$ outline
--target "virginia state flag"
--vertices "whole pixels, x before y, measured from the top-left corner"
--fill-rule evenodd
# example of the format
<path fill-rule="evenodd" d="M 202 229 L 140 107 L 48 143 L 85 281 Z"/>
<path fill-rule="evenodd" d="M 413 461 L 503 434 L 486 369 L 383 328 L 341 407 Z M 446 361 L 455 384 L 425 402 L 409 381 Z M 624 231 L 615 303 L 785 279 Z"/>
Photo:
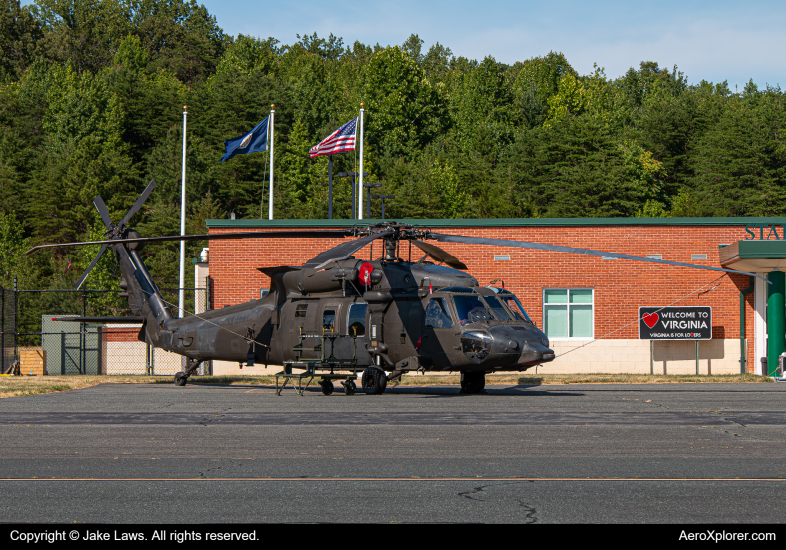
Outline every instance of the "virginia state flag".
<path fill-rule="evenodd" d="M 265 151 L 267 150 L 267 131 L 270 117 L 268 116 L 248 133 L 238 137 L 224 141 L 226 151 L 225 155 L 221 157 L 222 162 L 230 159 L 236 155 Z"/>

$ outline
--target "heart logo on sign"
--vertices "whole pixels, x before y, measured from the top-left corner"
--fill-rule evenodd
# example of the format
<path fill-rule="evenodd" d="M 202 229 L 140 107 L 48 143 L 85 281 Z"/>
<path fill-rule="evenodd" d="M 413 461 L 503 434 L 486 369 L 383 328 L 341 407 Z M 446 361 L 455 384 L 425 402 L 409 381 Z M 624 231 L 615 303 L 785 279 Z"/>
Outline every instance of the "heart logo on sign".
<path fill-rule="evenodd" d="M 659 315 L 656 313 L 645 313 L 642 318 L 645 324 L 651 329 L 655 326 L 659 319 Z"/>

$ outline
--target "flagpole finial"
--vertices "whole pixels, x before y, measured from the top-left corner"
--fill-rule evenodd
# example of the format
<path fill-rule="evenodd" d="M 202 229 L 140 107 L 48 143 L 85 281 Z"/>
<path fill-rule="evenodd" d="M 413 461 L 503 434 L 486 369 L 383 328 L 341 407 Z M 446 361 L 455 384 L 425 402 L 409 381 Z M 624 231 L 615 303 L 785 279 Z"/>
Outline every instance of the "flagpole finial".
<path fill-rule="evenodd" d="M 184 112 L 185 111 L 187 111 L 187 107 L 185 104 L 183 107 Z"/>
<path fill-rule="evenodd" d="M 360 105 L 362 109 L 364 107 L 364 103 L 362 103 Z"/>
<path fill-rule="evenodd" d="M 273 104 L 271 104 L 271 109 L 274 109 L 275 107 L 275 105 Z"/>

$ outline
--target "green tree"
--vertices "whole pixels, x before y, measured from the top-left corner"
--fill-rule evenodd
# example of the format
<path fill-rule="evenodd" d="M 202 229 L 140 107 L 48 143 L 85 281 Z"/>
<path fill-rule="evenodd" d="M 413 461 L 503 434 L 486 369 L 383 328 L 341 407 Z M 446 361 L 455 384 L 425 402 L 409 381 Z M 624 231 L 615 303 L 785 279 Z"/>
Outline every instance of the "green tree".
<path fill-rule="evenodd" d="M 56 141 L 64 143 L 70 139 L 78 141 L 88 137 L 93 138 L 103 143 L 108 148 L 115 149 L 120 148 L 122 141 L 121 137 L 123 120 L 123 114 L 119 99 L 109 88 L 105 81 L 88 73 L 78 74 L 72 64 L 54 65 L 49 74 L 48 91 L 47 96 L 48 108 L 43 121 L 43 127 L 46 134 Z"/>
<path fill-rule="evenodd" d="M 70 61 L 77 72 L 87 71 L 95 73 L 110 64 L 121 42 L 132 30 L 126 6 L 118 0 L 37 0 L 31 10 L 45 31 L 42 45 L 50 59 L 60 62 Z"/>
<path fill-rule="evenodd" d="M 24 236 L 24 231 L 22 226 L 12 214 L 6 214 L 0 213 L 0 285 L 8 288 L 12 287 L 14 275 L 20 275 L 20 268 L 23 262 L 23 254 L 29 247 L 29 242 Z"/>
<path fill-rule="evenodd" d="M 742 99 L 734 98 L 729 101 L 720 119 L 696 142 L 696 151 L 690 161 L 695 175 L 691 179 L 692 188 L 698 197 L 705 215 L 722 216 L 782 216 L 786 209 L 783 205 L 786 198 L 786 157 L 777 151 L 779 144 L 775 137 L 786 121 L 783 98 L 778 94 L 754 109 L 748 108 Z M 771 107 L 774 115 L 769 121 L 764 115 L 765 107 Z"/>
<path fill-rule="evenodd" d="M 505 82 L 505 67 L 490 57 L 486 57 L 480 65 L 470 72 L 456 75 L 451 84 L 450 91 L 450 113 L 457 132 L 458 143 L 464 151 L 479 151 L 482 155 L 498 156 L 506 145 L 512 140 L 516 121 L 513 98 Z"/>
<path fill-rule="evenodd" d="M 515 185 L 521 208 L 538 217 L 610 217 L 631 216 L 640 210 L 651 194 L 650 188 L 629 177 L 618 142 L 608 126 L 592 116 L 569 116 L 554 122 L 550 128 L 539 128 L 520 134 L 505 167 Z"/>
<path fill-rule="evenodd" d="M 181 121 L 183 105 L 188 102 L 188 90 L 172 73 L 162 70 L 151 73 L 147 72 L 149 61 L 139 39 L 135 36 L 129 36 L 121 44 L 120 49 L 115 57 L 115 65 L 103 72 L 101 76 L 118 99 L 123 112 L 121 131 L 121 139 L 128 147 L 134 162 L 144 162 L 153 149 L 164 140 L 170 128 Z"/>
<path fill-rule="evenodd" d="M 467 206 L 469 199 L 469 195 L 462 190 L 456 172 L 448 163 L 440 164 L 439 161 L 435 161 L 430 174 L 434 186 L 439 196 L 442 209 L 442 217 L 447 218 L 459 218 L 464 212 Z"/>
<path fill-rule="evenodd" d="M 540 102 L 545 105 L 551 96 L 557 93 L 560 80 L 566 75 L 578 76 L 578 74 L 572 67 L 562 53 L 552 52 L 545 56 L 532 58 L 524 61 L 517 75 L 514 86 L 515 93 L 519 95 L 525 93 L 534 85 Z"/>
<path fill-rule="evenodd" d="M 275 74 L 277 70 L 277 64 L 281 51 L 278 45 L 279 41 L 271 37 L 265 40 L 243 35 L 238 35 L 237 39 L 227 47 L 216 68 L 217 73 L 249 74 L 254 71 L 258 71 L 263 74 Z"/>
<path fill-rule="evenodd" d="M 0 81 L 17 81 L 40 53 L 39 45 L 43 35 L 40 25 L 32 15 L 27 7 L 21 7 L 19 0 L 7 0 L 0 8 Z"/>
<path fill-rule="evenodd" d="M 370 146 L 390 156 L 409 155 L 423 147 L 442 131 L 446 122 L 445 107 L 436 91 L 425 79 L 423 71 L 412 58 L 399 47 L 391 47 L 375 53 L 366 67 L 363 97 L 366 105 L 368 131 L 366 138 Z"/>
<path fill-rule="evenodd" d="M 151 71 L 165 69 L 176 76 L 182 83 L 192 83 L 206 79 L 215 72 L 218 62 L 231 40 L 225 36 L 215 19 L 203 5 L 199 5 L 195 0 L 134 0 L 128 3 L 130 7 L 129 19 L 145 50 L 150 61 Z"/>

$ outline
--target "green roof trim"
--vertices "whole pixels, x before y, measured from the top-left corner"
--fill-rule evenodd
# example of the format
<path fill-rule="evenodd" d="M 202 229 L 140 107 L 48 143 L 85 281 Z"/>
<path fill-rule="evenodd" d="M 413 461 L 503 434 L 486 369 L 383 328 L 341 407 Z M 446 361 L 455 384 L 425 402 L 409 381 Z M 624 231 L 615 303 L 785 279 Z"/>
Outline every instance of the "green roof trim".
<path fill-rule="evenodd" d="M 786 217 L 684 217 L 682 218 L 510 218 L 488 219 L 389 219 L 384 221 L 393 221 L 430 228 L 467 227 L 559 227 L 582 226 L 743 226 L 757 224 L 774 225 L 786 225 Z M 310 227 L 339 228 L 357 226 L 365 226 L 371 223 L 379 223 L 384 220 L 316 219 L 312 220 L 304 219 L 291 220 L 285 219 L 266 220 L 262 219 L 209 219 L 205 221 L 208 228 L 253 228 Z"/>
<path fill-rule="evenodd" d="M 782 240 L 751 240 L 747 241 L 738 241 L 738 254 L 740 259 L 753 258 L 764 258 L 773 259 L 786 258 L 786 241 Z"/>

